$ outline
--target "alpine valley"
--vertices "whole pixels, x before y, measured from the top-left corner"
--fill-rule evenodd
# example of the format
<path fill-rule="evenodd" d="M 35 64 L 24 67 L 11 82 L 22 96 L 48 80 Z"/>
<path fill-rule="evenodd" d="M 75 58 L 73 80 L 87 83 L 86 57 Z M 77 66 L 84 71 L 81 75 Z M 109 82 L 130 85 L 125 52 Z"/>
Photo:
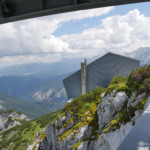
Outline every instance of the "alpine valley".
<path fill-rule="evenodd" d="M 133 71 L 128 77 L 114 77 L 107 88 L 98 88 L 74 99 L 68 103 L 67 95 L 63 86 L 62 79 L 78 69 L 80 60 L 63 60 L 62 62 L 53 64 L 35 64 L 6 67 L 0 70 L 1 75 L 0 80 L 0 149 L 5 150 L 83 150 L 116 150 L 136 123 L 150 102 L 150 61 L 149 56 L 150 48 L 140 48 L 130 53 L 126 53 L 125 55 L 141 60 L 141 68 Z M 15 68 L 16 73 L 12 72 Z M 92 61 L 92 57 L 89 61 Z"/>
<path fill-rule="evenodd" d="M 95 150 L 116 150 L 136 123 L 150 102 L 150 88 L 149 84 L 150 74 L 150 65 L 149 65 L 133 71 L 128 77 L 114 77 L 106 89 L 98 88 L 84 95 L 78 97 L 74 99 L 69 103 L 65 105 L 61 111 L 54 112 L 43 116 L 37 119 L 30 120 L 23 114 L 12 111 L 2 112 L 0 117 L 3 122 L 0 134 L 0 149 L 7 150 L 36 150 Z"/>

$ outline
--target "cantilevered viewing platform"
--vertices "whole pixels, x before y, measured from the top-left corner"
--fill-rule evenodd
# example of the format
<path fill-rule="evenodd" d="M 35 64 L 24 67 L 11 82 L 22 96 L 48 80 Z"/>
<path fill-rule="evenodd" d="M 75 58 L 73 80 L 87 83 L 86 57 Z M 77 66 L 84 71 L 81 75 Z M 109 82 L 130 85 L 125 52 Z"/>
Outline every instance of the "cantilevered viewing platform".
<path fill-rule="evenodd" d="M 0 24 L 17 21 L 27 19 L 32 18 L 49 15 L 62 13 L 88 9 L 103 7 L 119 5 L 135 3 L 142 2 L 146 2 L 150 1 L 150 0 L 0 0 Z"/>
<path fill-rule="evenodd" d="M 113 77 L 118 76 L 122 76 L 126 77 L 131 71 L 135 69 L 140 68 L 140 61 L 135 59 L 120 55 L 109 52 L 110 53 L 108 53 L 97 59 L 91 63 L 87 65 L 86 66 L 86 61 L 83 63 L 81 63 L 81 69 L 77 71 L 71 75 L 67 77 L 63 80 L 64 85 L 69 99 L 72 98 L 74 98 L 78 96 L 86 93 L 86 92 L 94 90 L 97 87 L 106 87 L 109 83 Z"/>

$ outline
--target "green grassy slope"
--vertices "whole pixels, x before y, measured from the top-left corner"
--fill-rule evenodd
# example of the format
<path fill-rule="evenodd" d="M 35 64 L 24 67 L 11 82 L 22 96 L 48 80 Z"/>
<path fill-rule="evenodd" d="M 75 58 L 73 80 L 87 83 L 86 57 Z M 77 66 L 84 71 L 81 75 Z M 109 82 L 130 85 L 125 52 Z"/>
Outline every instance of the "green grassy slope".
<path fill-rule="evenodd" d="M 88 125 L 88 126 L 93 128 L 93 130 L 90 139 L 84 139 L 72 147 L 76 149 L 83 141 L 84 141 L 97 139 L 102 133 L 106 133 L 112 131 L 113 131 L 119 128 L 121 124 L 126 124 L 126 123 L 131 121 L 131 118 L 135 115 L 135 111 L 139 110 L 143 110 L 143 105 L 147 102 L 148 98 L 150 95 L 150 65 L 149 65 L 136 70 L 130 73 L 131 74 L 127 77 L 114 77 L 108 87 L 105 89 L 98 88 L 84 95 L 80 96 L 76 98 L 70 103 L 64 106 L 63 110 L 61 112 L 58 116 L 60 117 L 66 115 L 68 112 L 72 114 L 72 118 L 66 123 L 62 126 L 66 127 L 70 122 L 74 122 L 78 120 L 78 123 L 73 126 L 74 127 L 70 129 L 63 134 L 58 138 L 58 142 L 60 142 L 64 140 L 71 133 L 77 133 L 79 128 L 84 125 Z M 114 120 L 111 121 L 108 125 L 103 127 L 100 134 L 95 131 L 98 130 L 99 124 L 98 126 L 97 106 L 101 103 L 102 97 L 101 98 L 102 93 L 105 93 L 105 96 L 113 90 L 115 90 L 115 92 L 121 91 L 125 91 L 129 97 L 130 97 L 132 93 L 136 90 L 138 95 L 144 92 L 146 92 L 147 98 L 144 99 L 139 102 L 137 106 L 133 108 L 133 107 L 127 108 L 125 105 L 124 107 L 119 113 L 118 117 Z"/>
<path fill-rule="evenodd" d="M 90 139 L 84 139 L 72 147 L 76 149 L 81 142 L 89 140 L 94 140 L 98 138 L 101 134 L 113 131 L 119 128 L 121 124 L 125 124 L 130 121 L 130 119 L 134 116 L 134 112 L 137 110 L 142 110 L 145 103 L 146 103 L 147 99 L 148 98 L 141 100 L 143 101 L 139 102 L 137 106 L 133 108 L 133 107 L 128 108 L 128 111 L 126 106 L 120 111 L 117 118 L 111 121 L 108 125 L 103 127 L 101 131 L 101 133 L 95 132 L 97 131 L 99 127 L 98 123 L 97 108 L 98 104 L 100 104 L 102 99 L 102 92 L 106 95 L 115 89 L 115 92 L 122 91 L 126 91 L 127 95 L 130 97 L 133 91 L 137 90 L 137 95 L 142 94 L 140 93 L 146 92 L 146 97 L 150 97 L 150 65 L 149 65 L 136 70 L 132 72 L 131 73 L 127 78 L 121 77 L 117 77 L 113 78 L 111 82 L 107 88 L 106 89 L 98 88 L 84 95 L 80 96 L 76 98 L 66 105 L 64 107 L 61 112 L 55 112 L 44 116 L 38 119 L 28 122 L 4 132 L 4 133 L 0 134 L 1 138 L 0 144 L 0 148 L 5 147 L 9 150 L 13 149 L 22 150 L 26 149 L 28 143 L 31 144 L 35 139 L 36 134 L 43 128 L 47 126 L 47 124 L 51 122 L 53 124 L 55 120 L 60 118 L 62 116 L 66 115 L 68 112 L 72 114 L 72 118 L 69 119 L 67 123 L 63 124 L 64 128 L 65 127 L 71 122 L 77 122 L 74 126 L 58 138 L 58 142 L 60 142 L 66 138 L 70 133 L 77 133 L 79 128 L 83 125 L 87 125 L 91 127 L 92 127 L 93 130 Z M 17 134 L 9 138 L 8 138 L 12 132 L 13 131 L 17 131 Z M 13 142 L 12 146 L 10 143 Z M 42 135 L 43 137 L 46 135 Z"/>
<path fill-rule="evenodd" d="M 42 106 L 41 104 L 36 104 L 32 102 L 24 100 L 9 96 L 5 95 L 0 93 L 0 111 L 4 111 L 12 109 L 13 110 L 19 112 L 21 112 L 27 115 L 28 117 L 33 118 L 37 118 L 43 115 L 51 112 L 53 111 L 55 111 L 50 108 L 46 106 Z"/>
<path fill-rule="evenodd" d="M 54 112 L 49 114 L 48 114 L 41 117 L 37 119 L 30 121 L 25 122 L 21 125 L 19 125 L 4 132 L 0 134 L 0 149 L 4 148 L 4 150 L 26 150 L 27 146 L 27 144 L 31 144 L 35 141 L 37 133 L 42 129 L 46 127 L 49 123 L 51 121 L 57 116 L 58 112 Z M 16 132 L 13 136 L 10 136 L 13 131 Z"/>

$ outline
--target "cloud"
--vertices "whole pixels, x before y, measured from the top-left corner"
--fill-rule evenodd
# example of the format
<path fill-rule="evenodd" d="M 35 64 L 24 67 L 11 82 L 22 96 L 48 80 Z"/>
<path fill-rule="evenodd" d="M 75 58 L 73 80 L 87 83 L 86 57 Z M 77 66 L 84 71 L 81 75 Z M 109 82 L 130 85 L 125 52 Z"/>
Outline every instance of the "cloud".
<path fill-rule="evenodd" d="M 47 63 L 52 62 L 50 63 L 59 62 L 61 59 L 61 54 L 57 53 L 52 53 L 54 54 L 41 54 L 33 55 L 29 55 L 25 56 L 27 55 L 11 56 L 5 56 L 0 59 L 0 68 L 5 67 L 3 66 L 8 66 L 20 64 L 33 63 L 38 62 L 43 63 Z"/>
<path fill-rule="evenodd" d="M 111 16 L 106 18 L 102 20 L 102 24 L 99 25 L 99 27 L 85 30 L 81 33 L 80 34 L 66 35 L 58 38 L 66 42 L 69 46 L 72 52 L 80 53 L 80 56 L 88 57 L 96 55 L 98 55 L 101 53 L 105 53 L 109 51 L 113 51 L 117 53 L 122 53 L 132 51 L 140 47 L 150 46 L 150 32 L 148 32 L 150 29 L 150 25 L 149 27 L 150 21 L 150 17 L 146 17 L 142 14 L 138 11 L 140 10 L 135 9 L 126 14 L 122 16 L 118 15 Z"/>
<path fill-rule="evenodd" d="M 48 61 L 46 57 L 47 55 L 50 57 L 50 53 L 53 58 L 53 53 L 66 53 L 70 51 L 68 43 L 67 43 L 60 39 L 55 37 L 53 34 L 64 22 L 80 20 L 84 18 L 89 18 L 109 13 L 113 8 L 114 7 L 110 7 L 106 8 L 89 10 L 79 11 L 68 13 L 43 17 L 21 21 L 14 23 L 12 23 L 0 25 L 0 56 L 1 66 L 4 65 L 22 64 L 23 63 L 38 62 L 38 61 L 42 62 L 46 62 Z M 53 62 L 50 58 L 49 62 Z M 62 55 L 63 54 L 61 54 L 60 59 Z"/>
<path fill-rule="evenodd" d="M 142 46 L 150 46 L 150 32 L 148 32 L 150 29 L 150 17 L 146 17 L 142 14 L 136 9 L 131 11 L 124 15 L 116 15 L 107 17 L 102 20 L 97 27 L 92 28 L 84 30 L 82 33 L 69 35 L 64 35 L 56 38 L 53 34 L 64 22 L 76 20 L 80 20 L 86 18 L 103 15 L 109 13 L 114 7 L 109 7 L 107 8 L 97 9 L 81 11 L 46 17 L 34 19 L 13 23 L 2 25 L 0 27 L 0 45 L 0 67 L 7 65 L 23 64 L 25 63 L 42 62 L 44 63 L 60 61 L 62 58 L 89 57 L 105 53 L 109 51 L 113 51 L 119 53 L 130 51 L 134 50 Z"/>

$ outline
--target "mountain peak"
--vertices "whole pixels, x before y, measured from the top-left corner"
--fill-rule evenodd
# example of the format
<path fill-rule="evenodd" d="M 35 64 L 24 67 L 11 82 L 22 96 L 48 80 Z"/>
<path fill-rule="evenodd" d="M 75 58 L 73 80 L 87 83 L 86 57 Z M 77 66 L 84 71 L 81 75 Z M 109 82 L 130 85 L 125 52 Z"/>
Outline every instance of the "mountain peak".
<path fill-rule="evenodd" d="M 124 54 L 126 55 L 126 56 L 140 60 L 141 64 L 141 66 L 144 66 L 146 64 L 150 64 L 150 47 L 141 47 L 137 49 L 132 52 Z"/>

